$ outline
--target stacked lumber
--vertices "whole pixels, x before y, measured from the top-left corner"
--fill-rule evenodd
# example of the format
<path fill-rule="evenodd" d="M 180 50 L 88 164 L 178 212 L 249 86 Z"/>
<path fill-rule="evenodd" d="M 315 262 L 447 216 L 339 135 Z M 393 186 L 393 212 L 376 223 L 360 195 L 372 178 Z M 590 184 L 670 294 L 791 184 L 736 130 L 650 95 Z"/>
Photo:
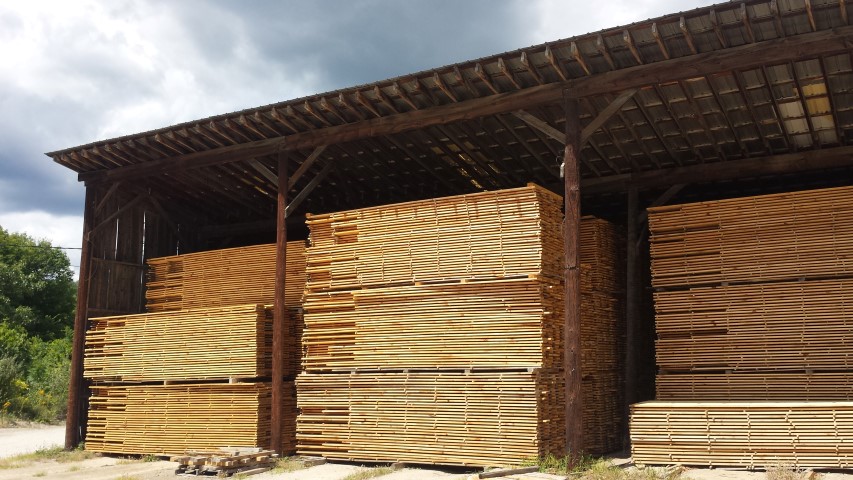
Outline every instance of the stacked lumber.
<path fill-rule="evenodd" d="M 386 462 L 390 461 L 466 465 L 497 465 L 507 463 L 508 459 L 523 459 L 539 456 L 543 450 L 559 454 L 564 444 L 564 385 L 561 373 L 493 372 L 473 372 L 466 374 L 447 372 L 400 373 L 303 374 L 297 379 L 299 415 L 297 431 L 298 452 L 303 455 L 320 455 L 331 459 Z"/>
<path fill-rule="evenodd" d="M 582 217 L 580 226 L 581 286 L 581 362 L 584 441 L 587 452 L 599 454 L 622 449 L 622 432 L 624 428 L 624 394 L 622 386 L 624 382 L 624 272 L 619 253 L 623 244 L 615 226 L 609 222 L 592 217 Z"/>
<path fill-rule="evenodd" d="M 688 401 L 700 399 L 711 401 L 737 400 L 742 401 L 801 401 L 834 399 L 853 401 L 853 374 L 849 372 L 787 373 L 770 372 L 758 373 L 730 373 L 658 375 L 656 381 L 657 398 L 672 401 Z"/>
<path fill-rule="evenodd" d="M 189 450 L 214 450 L 226 445 L 269 445 L 271 393 L 269 383 L 248 383 L 220 384 L 165 385 L 92 385 L 86 443 L 86 450 L 109 453 L 174 455 L 183 454 Z M 285 451 L 292 451 L 294 447 L 293 433 L 296 414 L 295 395 L 293 382 L 284 382 L 289 395 L 284 395 L 283 442 Z"/>
<path fill-rule="evenodd" d="M 308 292 L 347 290 L 401 284 L 468 279 L 492 279 L 519 276 L 544 276 L 561 279 L 562 273 L 561 197 L 541 187 L 527 187 L 390 205 L 318 215 L 306 215 L 311 243 L 307 257 Z"/>
<path fill-rule="evenodd" d="M 764 281 L 853 275 L 853 192 L 853 187 L 835 188 L 649 208 L 649 226 L 651 234 L 652 284 L 657 287 Z"/>
<path fill-rule="evenodd" d="M 276 249 L 275 244 L 260 245 L 216 250 L 149 259 L 146 298 L 148 311 L 153 312 L 215 307 L 251 303 L 274 304 L 275 285 Z M 287 242 L 285 296 L 285 306 L 295 308 L 301 306 L 305 280 L 305 243 L 301 241 Z"/>
<path fill-rule="evenodd" d="M 783 464 L 798 468 L 849 468 L 853 466 L 853 402 L 672 402 L 652 401 L 631 405 L 631 443 L 634 462 L 649 464 L 681 464 L 694 465 L 764 467 Z"/>
<path fill-rule="evenodd" d="M 270 376 L 272 364 L 272 308 L 264 305 L 242 305 L 227 307 L 106 317 L 91 319 L 86 334 L 84 366 L 84 376 L 102 382 L 138 382 L 167 380 L 251 378 Z M 298 357 L 295 346 L 288 350 L 287 360 L 291 373 L 297 368 Z"/>
<path fill-rule="evenodd" d="M 320 215 L 307 215 L 311 244 L 307 251 L 308 279 L 306 287 L 303 374 L 296 379 L 301 412 L 297 425 L 297 453 L 357 461 L 395 461 L 464 465 L 514 464 L 527 457 L 562 453 L 564 442 L 564 296 L 560 197 L 533 185 L 527 187 Z M 586 252 L 599 265 L 583 266 L 582 365 L 584 372 L 585 438 L 590 451 L 603 452 L 618 448 L 618 424 L 609 423 L 621 400 L 614 364 L 618 361 L 618 314 L 616 261 L 608 249 L 617 244 L 605 236 L 615 233 L 609 223 L 585 218 L 581 234 L 591 240 Z"/>
<path fill-rule="evenodd" d="M 853 263 L 853 186 L 656 208 L 649 211 L 656 324 L 657 400 L 676 401 L 637 405 L 631 418 L 632 438 L 637 437 L 635 461 L 649 463 L 685 463 L 752 466 L 784 462 L 809 467 L 837 467 L 846 463 L 846 452 L 834 449 L 834 433 L 846 423 L 852 404 L 821 402 L 850 400 L 850 386 L 853 379 Z M 736 403 L 747 400 L 800 403 Z M 838 415 L 837 425 L 823 421 Z"/>
<path fill-rule="evenodd" d="M 304 369 L 313 372 L 360 369 L 471 368 L 526 368 L 530 366 L 557 368 L 562 365 L 562 285 L 555 281 L 543 281 L 524 277 L 513 279 L 419 285 L 314 293 L 306 295 L 305 316 L 307 327 L 302 339 L 305 350 Z"/>

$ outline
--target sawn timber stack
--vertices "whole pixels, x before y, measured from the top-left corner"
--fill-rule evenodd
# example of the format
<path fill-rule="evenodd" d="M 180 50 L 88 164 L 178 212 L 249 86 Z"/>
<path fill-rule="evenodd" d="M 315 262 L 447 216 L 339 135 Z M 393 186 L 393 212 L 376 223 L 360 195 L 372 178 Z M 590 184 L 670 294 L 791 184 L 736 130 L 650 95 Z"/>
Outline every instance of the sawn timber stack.
<path fill-rule="evenodd" d="M 850 386 L 853 382 L 853 309 L 853 187 L 844 187 L 652 208 L 649 217 L 656 319 L 657 401 L 634 405 L 631 418 L 632 452 L 637 463 L 680 463 L 725 466 L 766 466 L 782 463 L 803 467 L 849 467 L 850 450 L 844 445 L 852 427 Z"/>
<path fill-rule="evenodd" d="M 149 312 L 169 311 L 253 303 L 274 305 L 275 286 L 276 244 L 265 244 L 252 246 L 215 250 L 149 259 L 146 298 L 146 307 Z M 301 306 L 305 282 L 305 243 L 301 241 L 287 242 L 285 305 L 289 308 L 297 308 Z"/>
<path fill-rule="evenodd" d="M 320 215 L 307 215 L 311 243 L 307 251 L 308 278 L 306 290 L 303 372 L 296 380 L 300 410 L 297 425 L 297 453 L 346 460 L 475 465 L 511 464 L 533 456 L 562 453 L 564 446 L 563 306 L 561 208 L 562 198 L 537 186 L 459 196 Z M 614 356 L 605 344 L 616 342 L 616 331 L 598 339 L 599 354 L 590 350 L 581 361 L 592 362 Z M 587 316 L 615 315 L 618 309 L 603 307 Z M 603 449 L 608 442 L 595 438 L 590 449 Z M 585 293 L 592 292 L 591 276 L 585 275 Z M 587 297 L 584 304 L 595 305 L 592 295 Z M 590 400 L 590 410 L 600 407 Z M 617 320 L 603 324 L 615 327 Z"/>

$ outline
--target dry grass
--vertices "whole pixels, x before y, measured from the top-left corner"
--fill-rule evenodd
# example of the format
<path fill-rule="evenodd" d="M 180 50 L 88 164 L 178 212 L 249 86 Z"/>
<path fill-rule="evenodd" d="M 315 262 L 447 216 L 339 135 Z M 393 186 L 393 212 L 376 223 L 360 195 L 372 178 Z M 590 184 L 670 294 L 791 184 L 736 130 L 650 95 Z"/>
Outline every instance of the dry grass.
<path fill-rule="evenodd" d="M 766 467 L 766 480 L 809 480 L 811 475 L 809 471 L 805 470 L 797 469 L 789 465 L 781 464 Z"/>
<path fill-rule="evenodd" d="M 300 458 L 296 457 L 282 457 L 277 460 L 275 465 L 272 470 L 273 474 L 287 473 L 307 468 Z"/>
<path fill-rule="evenodd" d="M 366 480 L 390 474 L 395 471 L 390 467 L 377 467 L 363 470 L 353 473 L 343 478 L 342 480 Z"/>
<path fill-rule="evenodd" d="M 97 457 L 99 454 L 78 449 L 67 451 L 60 447 L 53 447 L 55 448 L 42 449 L 35 452 L 0 459 L 0 469 L 12 469 L 25 467 L 37 462 L 46 461 L 54 461 L 60 463 L 64 463 L 75 462 Z"/>
<path fill-rule="evenodd" d="M 570 468 L 568 458 L 549 456 L 533 462 L 527 462 L 528 465 L 539 465 L 540 472 L 558 475 L 570 475 L 572 479 L 589 480 L 689 480 L 684 475 L 685 470 L 681 467 L 674 467 L 656 468 L 648 467 L 640 469 L 636 468 L 622 468 L 612 465 L 608 460 L 586 456 L 581 458 L 574 468 Z M 793 479 L 776 479 L 780 480 L 795 480 Z"/>

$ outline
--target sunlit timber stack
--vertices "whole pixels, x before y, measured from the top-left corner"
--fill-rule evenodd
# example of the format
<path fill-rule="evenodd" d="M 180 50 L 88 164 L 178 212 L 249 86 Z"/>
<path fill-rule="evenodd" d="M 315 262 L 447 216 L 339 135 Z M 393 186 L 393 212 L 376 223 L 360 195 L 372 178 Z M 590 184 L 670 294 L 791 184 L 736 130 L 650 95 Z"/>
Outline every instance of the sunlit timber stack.
<path fill-rule="evenodd" d="M 358 461 L 396 461 L 472 465 L 511 464 L 530 457 L 559 454 L 565 449 L 563 303 L 560 197 L 538 186 L 520 188 L 310 216 L 311 242 L 307 255 L 308 277 L 305 310 L 303 373 L 297 379 L 298 405 L 297 441 L 299 454 Z M 581 333 L 590 342 L 583 345 L 582 368 L 590 370 L 583 387 L 586 423 L 575 428 L 586 429 L 589 450 L 601 452 L 618 448 L 618 378 L 601 373 L 618 369 L 619 308 L 595 296 L 592 268 L 586 266 L 582 281 Z M 603 238 L 615 234 L 607 222 L 591 219 L 580 227 L 601 242 L 589 245 L 590 256 L 611 259 L 613 242 Z"/>
<path fill-rule="evenodd" d="M 658 401 L 634 405 L 632 419 L 633 456 L 636 462 L 714 465 L 770 466 L 776 463 L 827 468 L 849 468 L 851 450 L 842 447 L 853 430 L 853 404 L 848 386 L 853 378 L 852 358 L 853 297 L 853 186 L 653 208 L 649 210 L 653 285 L 662 289 L 655 293 L 657 341 Z"/>
<path fill-rule="evenodd" d="M 72 449 L 87 437 L 87 397 L 94 380 L 83 375 L 88 320 L 146 312 L 146 263 L 156 258 L 275 243 L 274 267 L 264 289 L 280 299 L 297 290 L 287 278 L 289 242 L 307 239 L 306 216 L 523 187 L 532 181 L 562 196 L 562 212 L 555 221 L 570 233 L 555 242 L 566 262 L 561 325 L 567 352 L 562 392 L 554 392 L 567 419 L 564 430 L 566 453 L 597 448 L 590 429 L 629 424 L 627 408 L 619 422 L 611 422 L 612 412 L 589 417 L 587 406 L 608 401 L 589 397 L 589 381 L 607 377 L 625 384 L 618 390 L 630 404 L 655 398 L 656 361 L 653 292 L 676 330 L 683 322 L 678 291 L 687 289 L 721 309 L 712 315 L 717 322 L 746 297 L 776 303 L 767 311 L 770 324 L 798 312 L 811 318 L 826 317 L 825 325 L 810 324 L 810 337 L 834 335 L 832 313 L 847 304 L 846 278 L 813 278 L 807 268 L 785 281 L 802 251 L 788 245 L 775 257 L 738 253 L 727 263 L 747 280 L 723 280 L 705 254 L 671 259 L 651 280 L 647 208 L 852 185 L 853 166 L 853 60 L 851 56 L 853 1 L 750 0 L 722 3 L 401 76 L 274 103 L 48 153 L 55 162 L 76 172 L 86 192 L 65 446 Z M 846 400 L 846 370 L 760 370 L 780 357 L 718 355 L 695 363 L 724 362 L 736 368 L 687 370 L 691 346 L 666 332 L 660 357 L 669 367 L 656 379 L 661 399 L 676 400 L 750 401 L 756 398 L 785 398 L 791 401 Z M 578 259 L 590 239 L 581 237 L 581 215 L 595 215 L 617 225 L 623 237 L 613 244 L 623 252 L 612 275 L 625 277 L 615 296 L 624 296 L 624 352 L 621 365 L 587 375 L 582 368 L 581 345 L 590 343 L 581 328 L 581 304 L 611 311 L 611 300 L 584 292 L 584 281 L 601 294 L 601 273 L 591 273 Z M 393 256 L 393 265 L 370 262 L 359 269 L 371 283 L 377 271 L 403 271 L 411 266 L 435 269 L 438 258 L 415 240 L 413 253 Z M 272 363 L 276 387 L 271 387 L 270 448 L 285 451 L 281 434 L 285 392 L 284 361 Z M 369 295 L 351 299 L 347 291 L 366 291 L 378 285 L 354 285 L 344 269 L 327 271 L 326 284 L 347 308 L 366 307 Z M 272 305 L 273 356 L 284 355 L 289 317 L 285 302 L 254 299 L 234 304 Z M 311 369 L 334 363 L 347 375 L 387 373 L 351 371 L 357 361 L 318 351 L 319 338 L 310 338 Z M 531 361 L 532 334 L 518 337 L 524 347 L 502 358 L 479 346 L 482 358 L 506 368 Z M 230 305 L 184 305 L 182 294 L 166 296 L 151 284 L 151 310 L 176 302 L 183 308 L 225 307 Z M 775 298 L 788 295 L 816 300 L 806 305 L 782 304 Z M 734 248 L 748 247 L 754 238 L 732 238 Z M 757 280 L 779 286 L 755 294 Z M 368 349 L 344 349 L 374 362 Z M 379 277 L 381 288 L 438 287 L 388 284 Z M 691 269 L 690 278 L 675 280 L 679 269 Z M 815 261 L 808 268 L 821 272 L 828 264 Z M 816 233 L 827 230 L 819 221 L 807 229 Z M 474 458 L 495 460 L 491 452 L 481 451 Z M 750 266 L 762 257 L 766 261 L 760 271 Z M 773 253 L 772 245 L 762 240 L 763 251 Z M 814 430 L 831 437 L 824 424 Z M 409 354 L 407 362 L 428 363 Z"/>
<path fill-rule="evenodd" d="M 208 451 L 227 445 L 268 447 L 271 443 L 272 379 L 274 374 L 273 331 L 275 292 L 275 245 L 260 245 L 151 259 L 149 313 L 92 318 L 87 333 L 84 375 L 94 383 L 89 404 L 86 448 L 92 451 L 128 454 L 181 454 L 191 451 Z M 295 446 L 296 399 L 293 378 L 300 364 L 301 304 L 305 273 L 303 242 L 291 242 L 290 265 L 286 272 L 293 287 L 283 298 L 289 310 L 279 363 L 284 378 L 280 430 L 282 450 L 290 453 Z"/>

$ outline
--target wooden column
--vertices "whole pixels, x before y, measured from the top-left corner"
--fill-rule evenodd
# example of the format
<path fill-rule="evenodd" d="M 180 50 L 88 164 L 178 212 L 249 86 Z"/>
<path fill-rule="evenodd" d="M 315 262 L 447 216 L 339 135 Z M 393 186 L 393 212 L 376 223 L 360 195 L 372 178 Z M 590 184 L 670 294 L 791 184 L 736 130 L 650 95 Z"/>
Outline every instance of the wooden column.
<path fill-rule="evenodd" d="M 638 372 L 636 360 L 637 344 L 637 326 L 639 311 L 638 272 L 639 272 L 638 257 L 638 188 L 631 186 L 628 191 L 626 229 L 627 227 L 626 245 L 626 342 L 624 374 L 626 379 L 624 392 L 625 406 L 623 417 L 625 431 L 624 435 L 626 448 L 630 446 L 630 437 L 627 429 L 629 414 L 629 406 L 637 401 L 637 378 Z"/>
<path fill-rule="evenodd" d="M 580 177 L 579 170 L 580 138 L 580 127 L 577 100 L 569 98 L 564 91 L 565 114 L 566 120 L 565 128 L 566 140 L 564 155 L 565 218 L 564 223 L 565 282 L 564 365 L 566 380 L 566 451 L 574 463 L 584 451 L 582 416 L 580 334 L 580 303 L 581 305 L 579 258 L 580 224 Z"/>
<path fill-rule="evenodd" d="M 288 321 L 288 314 L 285 304 L 286 260 L 286 246 L 287 242 L 286 217 L 288 184 L 287 169 L 287 153 L 280 150 L 278 161 L 278 191 L 276 217 L 277 230 L 276 245 L 276 267 L 273 333 L 271 429 L 271 440 L 270 449 L 282 454 L 282 428 L 284 384 L 284 355 L 287 342 L 286 336 L 289 332 L 285 325 Z"/>
<path fill-rule="evenodd" d="M 68 396 L 65 439 L 65 449 L 75 449 L 83 439 L 87 419 L 86 404 L 86 387 L 83 375 L 83 363 L 88 312 L 88 297 L 91 262 L 92 254 L 88 237 L 93 224 L 94 208 L 94 187 L 87 185 L 85 194 L 82 244 L 76 308 L 73 335 L 70 380 Z"/>

